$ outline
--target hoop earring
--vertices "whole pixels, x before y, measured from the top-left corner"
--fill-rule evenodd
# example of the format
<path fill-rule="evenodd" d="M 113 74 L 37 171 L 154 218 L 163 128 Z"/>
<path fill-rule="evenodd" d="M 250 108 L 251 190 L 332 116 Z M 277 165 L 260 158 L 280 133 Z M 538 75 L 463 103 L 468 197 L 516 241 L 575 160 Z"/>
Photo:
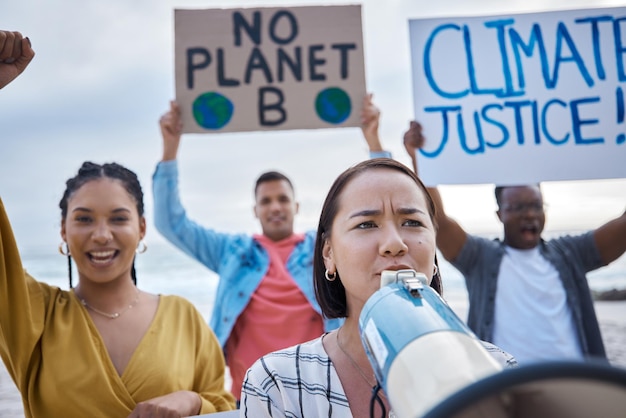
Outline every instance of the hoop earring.
<path fill-rule="evenodd" d="M 337 277 L 337 273 L 335 272 L 331 274 L 330 274 L 328 269 L 326 269 L 324 275 L 325 273 L 325 278 L 330 282 L 331 282 L 335 281 Z"/>
<path fill-rule="evenodd" d="M 136 251 L 137 254 L 142 254 L 146 252 L 148 247 L 144 240 L 141 240 L 138 244 Z"/>
<path fill-rule="evenodd" d="M 72 270 L 72 265 L 71 256 L 68 244 L 64 241 L 63 241 L 58 245 L 58 250 L 60 254 L 67 257 L 68 265 L 69 289 L 73 289 Z"/>
<path fill-rule="evenodd" d="M 59 244 L 58 249 L 59 253 L 64 256 L 68 256 L 72 255 L 70 253 L 69 247 L 66 242 L 65 243 L 64 241 Z"/>
<path fill-rule="evenodd" d="M 434 266 L 433 277 L 437 275 L 438 273 L 438 266 L 435 264 Z"/>

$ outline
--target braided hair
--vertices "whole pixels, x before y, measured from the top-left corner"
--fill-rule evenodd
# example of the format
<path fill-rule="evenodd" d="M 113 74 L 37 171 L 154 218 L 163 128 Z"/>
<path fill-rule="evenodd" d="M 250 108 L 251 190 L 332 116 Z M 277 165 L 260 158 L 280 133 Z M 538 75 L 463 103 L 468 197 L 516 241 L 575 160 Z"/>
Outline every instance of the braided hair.
<path fill-rule="evenodd" d="M 82 165 L 76 175 L 66 181 L 66 189 L 59 203 L 62 219 L 67 218 L 68 206 L 68 202 L 72 195 L 85 184 L 92 181 L 104 178 L 109 178 L 119 180 L 128 193 L 135 199 L 137 211 L 140 217 L 144 215 L 143 192 L 137 176 L 134 172 L 117 163 L 106 163 L 101 165 L 86 160 Z M 73 288 L 72 277 L 72 268 L 71 255 L 68 250 L 67 259 L 68 257 L 69 284 L 70 288 Z M 133 260 L 131 271 L 132 280 L 136 285 L 136 274 Z"/>

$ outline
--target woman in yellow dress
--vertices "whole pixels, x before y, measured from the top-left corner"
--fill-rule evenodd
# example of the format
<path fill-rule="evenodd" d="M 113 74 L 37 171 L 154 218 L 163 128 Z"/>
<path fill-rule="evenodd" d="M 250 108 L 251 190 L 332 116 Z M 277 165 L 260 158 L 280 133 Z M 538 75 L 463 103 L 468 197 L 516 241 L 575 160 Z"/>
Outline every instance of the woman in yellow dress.
<path fill-rule="evenodd" d="M 0 354 L 22 396 L 27 417 L 179 417 L 234 409 L 234 399 L 224 387 L 225 364 L 220 345 L 200 314 L 189 301 L 179 297 L 150 294 L 136 287 L 134 261 L 136 253 L 145 250 L 146 221 L 143 215 L 143 192 L 134 172 L 114 163 L 100 165 L 85 161 L 75 177 L 67 181 L 67 188 L 59 204 L 62 213 L 60 250 L 75 262 L 78 273 L 78 286 L 68 291 L 37 281 L 24 270 L 4 207 L 0 202 Z"/>

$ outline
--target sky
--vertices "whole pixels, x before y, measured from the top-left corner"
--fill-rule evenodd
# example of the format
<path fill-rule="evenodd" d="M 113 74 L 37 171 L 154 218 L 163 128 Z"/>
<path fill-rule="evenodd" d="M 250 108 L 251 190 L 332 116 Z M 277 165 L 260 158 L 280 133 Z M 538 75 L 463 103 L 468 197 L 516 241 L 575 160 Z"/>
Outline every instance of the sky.
<path fill-rule="evenodd" d="M 148 223 L 147 243 L 165 242 L 153 226 L 151 176 L 162 152 L 158 120 L 174 96 L 173 38 L 173 9 L 196 8 L 346 4 L 362 4 L 362 14 L 367 88 L 382 111 L 381 132 L 384 145 L 399 161 L 410 164 L 400 139 L 413 116 L 408 31 L 408 18 L 490 15 L 567 9 L 621 6 L 624 1 L 594 0 L 471 0 L 299 1 L 268 1 L 38 0 L 0 0 L 0 29 L 19 31 L 30 38 L 37 56 L 21 77 L 0 91 L 0 192 L 22 251 L 37 248 L 55 252 L 60 240 L 60 211 L 57 207 L 67 179 L 74 175 L 83 161 L 118 162 L 136 171 L 143 185 Z M 367 157 L 367 148 L 358 128 L 191 135 L 184 135 L 179 155 L 181 196 L 190 216 L 199 222 L 228 232 L 260 232 L 260 225 L 253 215 L 253 184 L 259 173 L 274 168 L 292 177 L 301 210 L 296 220 L 297 231 L 316 227 L 320 206 L 334 178 L 345 168 Z M 582 230 L 595 227 L 623 213 L 626 201 L 626 179 L 544 183 L 542 187 L 548 207 L 547 231 Z M 493 185 L 441 186 L 446 210 L 469 232 L 497 234 L 500 230 L 495 213 Z"/>

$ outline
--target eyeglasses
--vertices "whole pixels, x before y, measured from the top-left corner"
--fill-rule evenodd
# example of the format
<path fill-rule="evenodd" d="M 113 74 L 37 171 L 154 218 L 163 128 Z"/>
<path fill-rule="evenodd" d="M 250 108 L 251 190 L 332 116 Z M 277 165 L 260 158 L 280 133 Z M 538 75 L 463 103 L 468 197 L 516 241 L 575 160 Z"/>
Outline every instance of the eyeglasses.
<path fill-rule="evenodd" d="M 506 204 L 502 206 L 502 209 L 508 212 L 519 214 L 524 213 L 529 210 L 536 212 L 544 212 L 547 208 L 547 204 L 539 202 L 534 202 L 530 203 L 524 203 Z"/>

